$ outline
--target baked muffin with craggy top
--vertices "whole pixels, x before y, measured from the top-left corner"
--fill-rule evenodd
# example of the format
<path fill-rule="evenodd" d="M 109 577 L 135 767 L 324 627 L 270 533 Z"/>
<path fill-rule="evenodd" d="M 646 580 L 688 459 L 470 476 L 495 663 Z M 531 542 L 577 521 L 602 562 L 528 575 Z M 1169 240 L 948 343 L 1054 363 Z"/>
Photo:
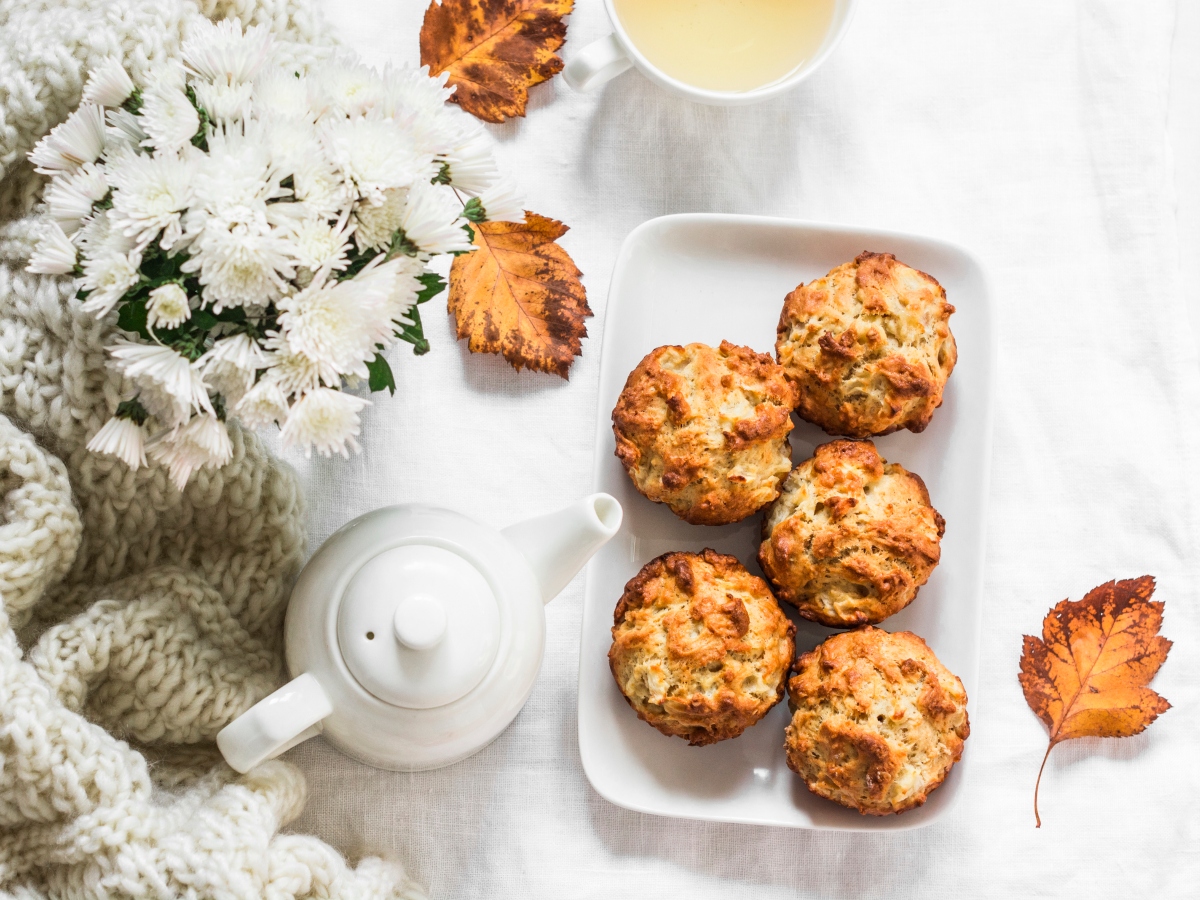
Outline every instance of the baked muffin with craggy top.
<path fill-rule="evenodd" d="M 892 254 L 864 252 L 851 262 L 836 267 L 824 277 L 799 286 L 787 296 L 777 329 L 776 355 L 779 362 L 799 390 L 798 415 L 832 434 L 860 437 L 878 436 L 904 428 L 917 432 L 924 431 L 941 402 L 944 388 L 957 360 L 956 346 L 948 321 L 955 308 L 946 301 L 945 291 L 933 277 L 899 262 Z"/>
<path fill-rule="evenodd" d="M 783 697 L 788 670 L 794 655 L 794 624 L 784 615 L 765 582 L 747 571 L 736 558 L 707 549 L 700 553 L 672 552 L 650 561 L 627 584 L 615 611 L 609 662 L 618 687 L 638 716 L 665 735 L 685 738 L 693 745 L 705 745 L 737 736 L 760 719 Z"/>
<path fill-rule="evenodd" d="M 870 626 L 833 636 L 797 660 L 787 690 L 794 713 L 785 735 L 787 762 L 813 793 L 870 816 L 900 813 L 924 804 L 930 793 L 941 785 L 953 765 L 960 759 L 969 731 L 966 694 L 960 679 L 947 670 L 921 638 L 907 631 L 891 634 Z"/>
<path fill-rule="evenodd" d="M 779 483 L 791 468 L 788 434 L 793 426 L 789 415 L 796 401 L 795 391 L 771 356 L 723 341 L 718 349 L 701 343 L 659 347 L 646 356 L 629 376 L 612 414 L 617 456 L 638 490 L 651 500 L 667 504 L 677 516 L 693 524 L 718 525 L 741 521 L 776 498 Z"/>
<path fill-rule="evenodd" d="M 940 542 L 945 530 L 944 518 L 932 507 L 926 486 L 919 476 L 883 459 L 871 441 L 838 440 L 816 447 L 813 457 L 798 465 L 782 484 L 781 495 L 766 512 L 758 560 L 779 598 L 793 604 L 803 617 L 835 628 L 878 623 L 911 603 L 940 560 Z"/>

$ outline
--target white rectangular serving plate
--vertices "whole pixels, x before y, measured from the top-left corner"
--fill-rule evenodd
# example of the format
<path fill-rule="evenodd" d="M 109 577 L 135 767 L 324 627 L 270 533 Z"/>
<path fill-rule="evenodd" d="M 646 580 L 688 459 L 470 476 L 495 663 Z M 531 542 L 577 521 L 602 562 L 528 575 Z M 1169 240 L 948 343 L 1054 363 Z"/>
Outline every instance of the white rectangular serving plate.
<path fill-rule="evenodd" d="M 941 241 L 908 234 L 763 217 L 713 214 L 684 214 L 655 218 L 634 229 L 621 246 L 611 283 L 602 350 L 593 489 L 613 494 L 624 506 L 624 526 L 588 567 L 583 611 L 578 710 L 579 743 L 584 771 L 595 790 L 610 802 L 643 813 L 693 819 L 830 830 L 898 830 L 928 825 L 950 809 L 973 757 L 969 738 L 961 761 L 923 807 L 897 816 L 864 816 L 812 795 L 786 765 L 782 741 L 789 716 L 786 700 L 740 737 L 707 747 L 690 747 L 681 739 L 664 736 L 638 718 L 619 693 L 607 665 L 613 611 L 626 583 L 646 562 L 667 551 L 713 549 L 735 555 L 755 573 L 761 514 L 726 527 L 691 526 L 638 494 L 615 457 L 610 415 L 629 373 L 649 351 L 661 345 L 729 341 L 773 354 L 777 321 L 786 293 L 866 250 L 888 252 L 939 280 L 957 311 L 950 321 L 960 355 L 940 408 L 923 434 L 898 433 L 876 440 L 882 456 L 920 474 L 947 523 L 940 564 L 911 606 L 882 623 L 888 631 L 910 630 L 923 637 L 974 697 L 978 677 L 985 520 L 991 449 L 994 336 L 986 278 L 981 266 L 967 251 Z M 815 446 L 832 438 L 799 419 L 790 439 L 795 463 L 808 458 Z M 797 653 L 807 651 L 834 632 L 799 618 L 783 603 L 797 625 Z"/>

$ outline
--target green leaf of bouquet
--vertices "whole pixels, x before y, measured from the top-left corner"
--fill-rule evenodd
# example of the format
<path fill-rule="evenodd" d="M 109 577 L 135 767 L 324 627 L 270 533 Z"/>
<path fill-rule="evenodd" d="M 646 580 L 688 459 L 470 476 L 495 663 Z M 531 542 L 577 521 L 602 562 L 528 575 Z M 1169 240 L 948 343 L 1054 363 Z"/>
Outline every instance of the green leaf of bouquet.
<path fill-rule="evenodd" d="M 377 352 L 374 359 L 367 364 L 369 376 L 369 388 L 371 392 L 381 391 L 386 387 L 390 394 L 394 395 L 396 387 L 393 373 L 387 360 Z"/>
<path fill-rule="evenodd" d="M 140 268 L 143 277 L 152 288 L 173 282 L 182 284 L 185 280 L 189 280 L 182 271 L 182 266 L 189 258 L 188 254 L 184 253 L 169 255 L 160 248 L 157 243 L 151 243 L 144 253 Z M 187 284 L 183 285 L 187 289 Z"/>
<path fill-rule="evenodd" d="M 207 110 L 199 103 L 193 86 L 189 84 L 185 88 L 185 94 L 197 112 L 200 124 L 196 133 L 191 139 L 192 145 L 203 151 L 207 152 L 207 137 L 212 120 Z"/>
<path fill-rule="evenodd" d="M 446 281 L 439 274 L 432 272 L 426 272 L 416 278 L 424 287 L 419 291 L 415 300 L 415 304 L 421 304 L 428 301 L 443 291 L 446 287 Z"/>
<path fill-rule="evenodd" d="M 215 319 L 221 322 L 239 324 L 245 324 L 247 320 L 246 310 L 242 307 L 226 307 L 219 313 L 215 314 Z"/>
<path fill-rule="evenodd" d="M 430 352 L 431 346 L 423 333 L 423 327 L 418 308 L 415 304 L 406 315 L 412 320 L 412 324 L 399 322 L 395 333 L 398 338 L 413 345 L 415 355 L 420 356 Z"/>
<path fill-rule="evenodd" d="M 147 310 L 144 300 L 133 300 L 124 303 L 121 307 L 118 316 L 118 327 L 124 330 L 135 333 L 146 340 L 151 340 L 147 324 Z"/>
<path fill-rule="evenodd" d="M 379 252 L 371 249 L 364 252 L 355 249 L 348 256 L 348 262 L 346 268 L 339 273 L 335 273 L 334 277 L 339 281 L 349 280 L 358 274 Z"/>
<path fill-rule="evenodd" d="M 212 329 L 218 324 L 219 318 L 208 310 L 202 309 L 197 309 L 192 311 L 190 322 L 197 328 L 206 332 Z"/>
<path fill-rule="evenodd" d="M 136 397 L 119 403 L 114 415 L 118 418 L 130 419 L 137 425 L 142 426 L 149 416 L 149 413 Z"/>
<path fill-rule="evenodd" d="M 193 363 L 205 353 L 204 336 L 194 333 L 173 333 L 169 338 L 165 332 L 159 334 L 159 338 L 164 340 L 165 344 Z"/>

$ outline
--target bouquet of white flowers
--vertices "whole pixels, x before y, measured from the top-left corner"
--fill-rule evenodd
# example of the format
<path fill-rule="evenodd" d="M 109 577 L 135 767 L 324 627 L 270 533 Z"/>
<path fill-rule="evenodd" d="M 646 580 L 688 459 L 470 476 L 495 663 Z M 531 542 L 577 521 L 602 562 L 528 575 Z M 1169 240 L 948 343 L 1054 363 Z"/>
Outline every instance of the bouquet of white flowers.
<path fill-rule="evenodd" d="M 111 60 L 90 75 L 80 108 L 36 145 L 29 158 L 50 180 L 44 195 L 51 222 L 29 265 L 29 272 L 75 275 L 84 309 L 114 322 L 127 336 L 109 347 L 114 365 L 134 389 L 88 445 L 91 450 L 118 456 L 135 469 L 151 458 L 166 464 L 180 489 L 198 468 L 222 466 L 233 452 L 225 421 L 234 416 L 251 428 L 278 423 L 284 442 L 326 455 L 358 450 L 359 412 L 369 402 L 342 389 L 367 381 L 371 391 L 395 386 L 384 352 L 399 339 L 426 353 L 418 305 L 443 290 L 444 281 L 425 267 L 431 256 L 471 250 L 471 222 L 524 218 L 514 185 L 498 173 L 483 126 L 444 102 L 451 91 L 423 70 L 388 67 L 380 73 L 342 55 L 301 69 L 278 62 L 268 31 L 225 21 L 188 36 L 180 62 L 162 66 L 145 85 L 135 85 L 119 63 Z"/>

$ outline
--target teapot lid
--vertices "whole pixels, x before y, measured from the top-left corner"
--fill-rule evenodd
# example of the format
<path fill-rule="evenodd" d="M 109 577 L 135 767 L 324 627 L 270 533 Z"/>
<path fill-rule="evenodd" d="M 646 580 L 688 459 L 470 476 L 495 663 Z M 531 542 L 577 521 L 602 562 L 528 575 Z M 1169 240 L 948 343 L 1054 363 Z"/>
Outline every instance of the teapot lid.
<path fill-rule="evenodd" d="M 347 584 L 337 617 L 338 645 L 347 667 L 363 688 L 388 704 L 411 709 L 433 709 L 459 700 L 478 685 L 494 663 L 500 640 L 500 613 L 493 589 L 481 572 L 464 557 L 442 546 L 414 542 L 385 550 L 364 563 Z"/>

